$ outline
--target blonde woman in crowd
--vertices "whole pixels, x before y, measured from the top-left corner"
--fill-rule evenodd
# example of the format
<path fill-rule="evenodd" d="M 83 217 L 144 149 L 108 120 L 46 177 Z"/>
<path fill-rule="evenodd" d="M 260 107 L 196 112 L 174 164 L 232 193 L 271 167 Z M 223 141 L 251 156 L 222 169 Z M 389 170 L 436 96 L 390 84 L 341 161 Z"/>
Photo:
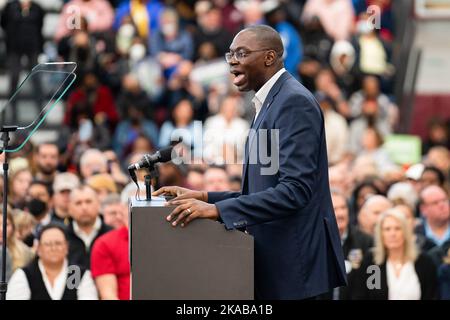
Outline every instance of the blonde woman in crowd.
<path fill-rule="evenodd" d="M 418 252 L 414 241 L 413 234 L 403 213 L 396 209 L 390 209 L 381 214 L 375 229 L 375 249 L 366 256 L 359 271 L 358 278 L 352 294 L 353 299 L 378 300 L 429 300 L 438 298 L 438 292 L 436 268 L 431 259 L 427 256 Z"/>
<path fill-rule="evenodd" d="M 33 259 L 34 255 L 33 251 L 20 240 L 16 237 L 16 228 L 15 228 L 13 215 L 11 214 L 11 210 L 8 210 L 7 215 L 7 249 L 12 261 L 12 271 L 13 273 L 16 269 L 24 267 L 26 265 Z M 0 234 L 2 233 L 3 217 L 0 209 Z M 1 236 L 0 238 L 0 245 L 1 243 Z"/>

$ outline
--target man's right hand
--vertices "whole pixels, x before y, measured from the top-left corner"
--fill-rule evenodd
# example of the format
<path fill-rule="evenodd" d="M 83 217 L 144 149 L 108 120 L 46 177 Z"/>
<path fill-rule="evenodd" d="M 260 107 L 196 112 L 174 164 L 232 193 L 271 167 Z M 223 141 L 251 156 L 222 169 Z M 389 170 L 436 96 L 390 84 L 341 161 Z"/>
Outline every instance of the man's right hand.
<path fill-rule="evenodd" d="M 208 198 L 207 193 L 206 191 L 198 191 L 180 187 L 176 186 L 168 186 L 160 188 L 152 193 L 152 196 L 167 195 L 175 196 L 176 197 L 170 201 L 188 199 L 196 199 L 202 201 L 207 202 Z"/>

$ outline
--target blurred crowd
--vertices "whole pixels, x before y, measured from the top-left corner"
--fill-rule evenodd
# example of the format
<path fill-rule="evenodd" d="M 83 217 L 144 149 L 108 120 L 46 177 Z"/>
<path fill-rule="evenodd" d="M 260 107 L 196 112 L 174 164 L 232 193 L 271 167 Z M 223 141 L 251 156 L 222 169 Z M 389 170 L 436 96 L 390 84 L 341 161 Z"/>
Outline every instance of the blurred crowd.
<path fill-rule="evenodd" d="M 394 99 L 393 88 L 396 74 L 392 59 L 396 29 L 391 0 L 310 0 L 286 1 L 264 0 L 215 0 L 211 1 L 169 0 L 65 0 L 50 47 L 44 45 L 42 30 L 45 13 L 37 0 L 12 0 L 1 11 L 1 23 L 7 50 L 10 92 L 16 91 L 21 71 L 28 70 L 39 61 L 73 61 L 77 63 L 77 80 L 63 98 L 64 116 L 58 128 L 58 140 L 34 144 L 28 141 L 22 150 L 10 154 L 10 165 L 7 225 L 8 245 L 7 256 L 8 299 L 129 299 L 130 271 L 128 260 L 128 201 L 139 193 L 145 198 L 145 169 L 138 172 L 139 190 L 127 174 L 127 165 L 183 137 L 183 150 L 193 161 L 187 164 L 164 163 L 158 166 L 159 178 L 156 186 L 175 185 L 206 191 L 240 190 L 242 157 L 246 138 L 254 112 L 250 102 L 254 93 L 240 93 L 233 86 L 224 56 L 235 34 L 248 25 L 269 24 L 280 33 L 285 47 L 285 68 L 314 94 L 324 114 L 332 197 L 345 256 L 349 285 L 324 295 L 323 299 L 450 299 L 450 215 L 448 194 L 450 166 L 448 124 L 438 118 L 430 122 L 428 135 L 422 142 L 422 157 L 419 163 L 397 164 L 382 145 L 387 136 L 394 133 L 401 115 Z M 367 285 L 368 267 L 380 266 L 382 290 L 371 290 Z M 381 24 L 379 28 L 371 28 L 370 5 L 378 5 Z M 66 284 L 73 265 L 81 275 L 77 286 L 71 290 Z"/>

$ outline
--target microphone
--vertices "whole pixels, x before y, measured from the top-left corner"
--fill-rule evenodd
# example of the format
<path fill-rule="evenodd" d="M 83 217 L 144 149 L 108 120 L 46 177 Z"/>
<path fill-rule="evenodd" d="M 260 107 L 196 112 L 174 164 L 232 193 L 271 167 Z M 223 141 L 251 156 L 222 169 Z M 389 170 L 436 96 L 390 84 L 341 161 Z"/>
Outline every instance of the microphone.
<path fill-rule="evenodd" d="M 133 171 L 138 170 L 142 168 L 151 168 L 154 164 L 159 163 L 163 163 L 172 160 L 171 158 L 173 147 L 174 146 L 172 146 L 161 149 L 153 154 L 148 154 L 143 156 L 143 157 L 139 162 L 132 164 L 128 167 L 128 171 L 131 173 Z"/>

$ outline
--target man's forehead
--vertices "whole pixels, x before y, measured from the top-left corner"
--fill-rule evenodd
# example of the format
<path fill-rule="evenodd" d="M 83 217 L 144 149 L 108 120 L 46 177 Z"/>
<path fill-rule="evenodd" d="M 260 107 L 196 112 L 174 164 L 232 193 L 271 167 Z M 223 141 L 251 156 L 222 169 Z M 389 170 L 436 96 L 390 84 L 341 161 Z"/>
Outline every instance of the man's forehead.
<path fill-rule="evenodd" d="M 247 31 L 242 31 L 236 35 L 233 41 L 230 46 L 230 50 L 238 50 L 242 48 L 244 49 L 248 49 L 249 45 L 253 45 L 257 44 L 257 40 L 255 35 L 251 32 Z"/>

